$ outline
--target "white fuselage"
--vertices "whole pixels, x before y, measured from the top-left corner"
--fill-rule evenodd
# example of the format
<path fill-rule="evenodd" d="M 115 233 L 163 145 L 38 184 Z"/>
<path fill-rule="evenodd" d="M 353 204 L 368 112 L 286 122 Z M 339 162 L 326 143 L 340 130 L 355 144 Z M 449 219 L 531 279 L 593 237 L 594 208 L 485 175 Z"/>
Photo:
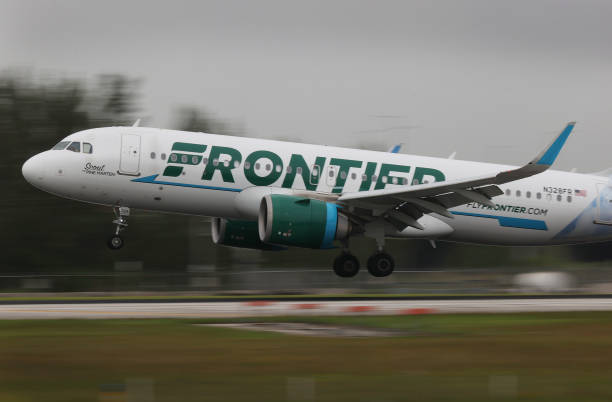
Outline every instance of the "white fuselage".
<path fill-rule="evenodd" d="M 83 131 L 68 136 L 62 141 L 92 144 L 93 151 L 88 153 L 65 150 L 49 150 L 35 156 L 23 165 L 23 173 L 27 180 L 38 188 L 60 196 L 86 202 L 106 205 L 235 219 L 256 220 L 257 204 L 250 208 L 245 203 L 257 203 L 256 199 L 240 199 L 241 195 L 257 192 L 245 189 L 261 188 L 268 192 L 309 193 L 332 200 L 339 194 L 469 177 L 495 173 L 512 167 L 493 164 L 277 141 L 138 127 L 110 127 Z M 612 190 L 607 177 L 550 170 L 537 175 L 499 186 L 505 193 L 494 198 L 495 208 L 472 203 L 450 209 L 455 219 L 434 215 L 451 227 L 451 231 L 438 236 L 441 240 L 504 245 L 534 245 L 588 242 L 612 239 Z M 403 234 L 388 232 L 389 237 L 419 237 L 414 230 Z"/>

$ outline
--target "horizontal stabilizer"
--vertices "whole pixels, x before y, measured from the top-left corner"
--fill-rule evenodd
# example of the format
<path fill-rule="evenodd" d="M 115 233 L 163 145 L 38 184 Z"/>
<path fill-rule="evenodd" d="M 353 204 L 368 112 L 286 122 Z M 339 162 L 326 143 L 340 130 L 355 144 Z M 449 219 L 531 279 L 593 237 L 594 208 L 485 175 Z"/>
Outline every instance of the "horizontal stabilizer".
<path fill-rule="evenodd" d="M 403 145 L 402 143 L 394 145 L 390 148 L 389 148 L 388 152 L 391 153 L 398 153 L 401 149 Z"/>

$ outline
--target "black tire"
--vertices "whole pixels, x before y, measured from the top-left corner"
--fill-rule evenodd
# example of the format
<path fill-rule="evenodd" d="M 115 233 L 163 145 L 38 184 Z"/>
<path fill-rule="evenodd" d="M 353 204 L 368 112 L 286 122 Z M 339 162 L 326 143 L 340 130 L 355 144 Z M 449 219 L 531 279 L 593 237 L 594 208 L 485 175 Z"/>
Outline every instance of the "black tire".
<path fill-rule="evenodd" d="M 368 260 L 367 264 L 368 272 L 372 275 L 376 277 L 385 277 L 389 275 L 393 272 L 395 265 L 393 258 L 390 255 L 383 252 L 379 252 L 371 256 Z"/>
<path fill-rule="evenodd" d="M 357 258 L 351 254 L 347 253 L 343 253 L 334 260 L 333 269 L 335 274 L 341 277 L 346 278 L 354 277 L 358 273 L 359 269 L 359 262 Z"/>
<path fill-rule="evenodd" d="M 117 250 L 123 247 L 124 243 L 123 239 L 119 236 L 118 235 L 114 235 L 109 238 L 107 242 L 107 246 L 112 250 Z"/>

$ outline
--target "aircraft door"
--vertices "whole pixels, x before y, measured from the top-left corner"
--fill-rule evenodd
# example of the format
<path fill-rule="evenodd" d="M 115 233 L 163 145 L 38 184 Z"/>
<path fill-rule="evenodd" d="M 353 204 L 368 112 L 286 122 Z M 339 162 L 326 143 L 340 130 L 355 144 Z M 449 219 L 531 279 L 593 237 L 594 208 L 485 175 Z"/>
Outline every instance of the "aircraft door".
<path fill-rule="evenodd" d="M 136 176 L 140 174 L 140 145 L 141 139 L 139 135 L 129 134 L 122 134 L 121 143 L 121 149 L 119 173 L 126 175 L 134 175 Z"/>
<path fill-rule="evenodd" d="M 604 184 L 602 183 L 597 185 L 598 193 L 598 201 L 597 216 L 595 222 L 598 223 L 612 224 L 612 187 L 608 184 Z"/>

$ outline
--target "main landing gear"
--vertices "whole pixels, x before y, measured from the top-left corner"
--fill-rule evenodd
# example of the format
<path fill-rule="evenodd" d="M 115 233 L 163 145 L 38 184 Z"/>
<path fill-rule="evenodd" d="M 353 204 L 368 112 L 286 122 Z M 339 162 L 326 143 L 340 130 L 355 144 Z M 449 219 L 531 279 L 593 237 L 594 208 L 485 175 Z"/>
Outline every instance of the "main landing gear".
<path fill-rule="evenodd" d="M 348 252 L 344 252 L 334 260 L 333 268 L 336 275 L 346 278 L 355 276 L 359 270 L 359 262 L 357 258 Z"/>
<path fill-rule="evenodd" d="M 367 262 L 367 267 L 369 272 L 372 276 L 379 277 L 384 277 L 389 275 L 393 272 L 395 265 L 393 258 L 388 254 L 384 252 L 380 251 L 370 256 Z"/>
<path fill-rule="evenodd" d="M 128 226 L 127 222 L 127 218 L 130 213 L 130 209 L 127 207 L 114 207 L 113 209 L 115 216 L 115 220 L 113 222 L 116 226 L 115 233 L 108 239 L 107 244 L 109 248 L 113 250 L 117 250 L 123 247 L 124 243 L 123 239 L 120 235 L 120 232 Z"/>
<path fill-rule="evenodd" d="M 368 272 L 375 277 L 385 277 L 389 275 L 393 272 L 395 265 L 393 258 L 388 254 L 384 252 L 381 244 L 379 244 L 378 251 L 368 258 L 367 265 Z M 333 267 L 335 274 L 341 277 L 347 278 L 355 276 L 359 270 L 359 262 L 357 258 L 348 251 L 348 247 L 345 246 L 343 252 L 334 260 Z"/>

